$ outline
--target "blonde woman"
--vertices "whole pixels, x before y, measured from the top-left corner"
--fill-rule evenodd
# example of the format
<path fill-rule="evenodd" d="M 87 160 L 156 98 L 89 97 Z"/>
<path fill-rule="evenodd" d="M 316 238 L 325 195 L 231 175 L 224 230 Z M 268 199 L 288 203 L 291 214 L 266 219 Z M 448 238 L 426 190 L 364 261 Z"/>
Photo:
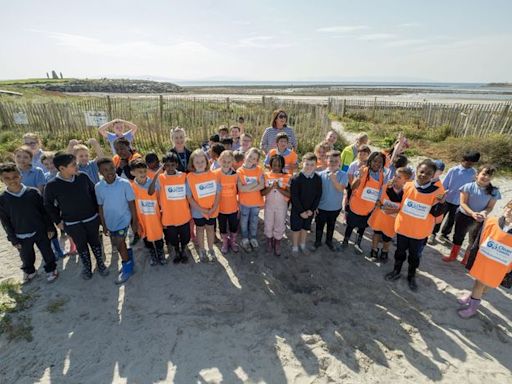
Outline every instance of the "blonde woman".
<path fill-rule="evenodd" d="M 170 152 L 174 152 L 178 156 L 179 162 L 177 170 L 181 172 L 188 172 L 188 165 L 190 157 L 192 152 L 186 146 L 186 139 L 187 141 L 186 133 L 184 129 L 180 127 L 176 127 L 171 129 L 170 136 L 173 146 L 170 150 Z"/>

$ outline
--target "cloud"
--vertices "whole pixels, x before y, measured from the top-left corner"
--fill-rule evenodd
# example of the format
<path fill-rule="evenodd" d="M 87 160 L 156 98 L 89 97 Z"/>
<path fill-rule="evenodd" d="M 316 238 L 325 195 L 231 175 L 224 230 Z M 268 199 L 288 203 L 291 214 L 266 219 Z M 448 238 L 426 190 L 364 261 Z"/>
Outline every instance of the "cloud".
<path fill-rule="evenodd" d="M 349 26 L 346 25 L 342 26 L 336 26 L 317 28 L 317 32 L 340 33 L 347 33 L 364 30 L 368 29 L 370 28 L 366 25 L 355 25 Z"/>
<path fill-rule="evenodd" d="M 403 28 L 410 28 L 417 27 L 421 26 L 421 24 L 417 22 L 410 22 L 406 23 L 403 23 L 398 25 L 398 27 Z"/>
<path fill-rule="evenodd" d="M 239 39 L 235 44 L 230 46 L 237 48 L 269 48 L 273 49 L 291 47 L 297 44 L 291 42 L 277 41 L 275 36 L 255 36 Z"/>
<path fill-rule="evenodd" d="M 394 34 L 386 33 L 376 33 L 372 34 L 366 34 L 359 36 L 359 39 L 362 40 L 374 41 L 375 40 L 385 40 L 392 39 L 398 37 Z"/>
<path fill-rule="evenodd" d="M 400 47 L 415 46 L 425 44 L 429 42 L 429 40 L 425 39 L 401 39 L 403 40 L 398 40 L 390 41 L 384 44 L 385 46 L 390 47 Z"/>

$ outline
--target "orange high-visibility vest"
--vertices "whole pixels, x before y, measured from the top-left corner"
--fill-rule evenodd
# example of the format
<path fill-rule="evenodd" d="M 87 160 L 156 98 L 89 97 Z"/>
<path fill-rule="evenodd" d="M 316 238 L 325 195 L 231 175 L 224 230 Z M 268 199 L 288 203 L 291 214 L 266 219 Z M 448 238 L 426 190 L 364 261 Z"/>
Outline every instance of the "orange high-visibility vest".
<path fill-rule="evenodd" d="M 369 226 L 375 231 L 380 231 L 385 235 L 392 238 L 396 235 L 394 227 L 395 221 L 397 214 L 390 215 L 385 213 L 383 209 L 385 207 L 398 208 L 402 207 L 400 202 L 392 202 L 387 194 L 387 187 L 385 184 L 382 188 L 381 197 L 380 196 L 381 207 L 374 209 L 368 221 Z"/>
<path fill-rule="evenodd" d="M 361 182 L 355 191 L 353 191 L 349 203 L 351 212 L 361 216 L 367 216 L 374 208 L 379 196 L 379 192 L 383 184 L 384 176 L 382 170 L 379 173 L 379 180 L 377 181 L 368 175 L 370 169 L 366 169 L 361 172 L 360 178 Z"/>
<path fill-rule="evenodd" d="M 265 182 L 265 187 L 269 187 L 271 184 L 277 180 L 279 188 L 286 190 L 290 187 L 289 186 L 291 175 L 287 173 L 281 173 L 267 172 L 264 174 Z M 289 201 L 289 198 L 288 198 L 283 195 L 281 196 L 286 200 L 284 201 Z"/>
<path fill-rule="evenodd" d="M 120 166 L 121 160 L 120 156 L 116 154 L 117 155 L 114 155 L 112 159 L 115 167 L 117 168 Z M 142 155 L 136 152 L 133 152 L 127 161 L 128 165 L 130 161 L 143 157 L 142 156 Z"/>
<path fill-rule="evenodd" d="M 498 218 L 493 217 L 487 219 L 483 226 L 480 239 L 480 243 L 475 260 L 470 272 L 473 277 L 489 287 L 496 288 L 499 286 L 506 274 L 512 271 L 512 235 L 502 230 L 499 225 Z"/>
<path fill-rule="evenodd" d="M 208 171 L 200 173 L 190 172 L 187 176 L 187 181 L 193 197 L 195 201 L 201 208 L 210 209 L 213 207 L 217 193 L 218 193 L 217 176 L 213 172 L 208 170 Z M 215 218 L 218 214 L 218 206 L 217 210 L 210 215 L 210 218 Z"/>
<path fill-rule="evenodd" d="M 289 153 L 285 156 L 286 155 L 282 155 L 285 161 L 285 169 L 288 170 L 295 167 L 296 168 L 298 157 L 297 153 L 292 149 L 290 149 Z M 277 148 L 272 148 L 268 153 L 268 157 L 269 159 L 276 154 L 278 154 Z"/>
<path fill-rule="evenodd" d="M 415 186 L 414 182 L 408 182 L 404 187 L 404 194 L 401 209 L 397 215 L 395 222 L 395 232 L 412 239 L 425 239 L 432 233 L 435 223 L 435 219 L 430 213 L 432 206 L 438 203 L 436 196 L 443 193 L 444 189 L 440 188 L 430 193 L 420 193 Z"/>
<path fill-rule="evenodd" d="M 139 233 L 141 237 L 146 238 L 149 242 L 160 240 L 163 238 L 163 230 L 161 222 L 161 215 L 157 195 L 153 193 L 152 197 L 148 194 L 148 190 L 141 186 L 134 180 L 131 185 L 135 195 L 135 201 L 137 216 L 139 224 Z"/>
<path fill-rule="evenodd" d="M 237 170 L 241 183 L 244 185 L 255 183 L 257 184 L 263 176 L 263 172 L 261 167 L 259 166 L 249 169 L 243 166 Z M 239 191 L 239 201 L 241 205 L 252 207 L 258 206 L 261 207 L 264 205 L 263 197 L 260 191 L 245 192 Z"/>
<path fill-rule="evenodd" d="M 226 175 L 220 168 L 213 171 L 217 177 L 218 181 L 221 186 L 221 191 L 219 205 L 219 212 L 225 214 L 230 214 L 238 211 L 238 192 L 237 187 L 238 175 L 236 172 L 230 175 Z"/>
<path fill-rule="evenodd" d="M 159 199 L 162 211 L 162 225 L 167 226 L 179 226 L 189 222 L 191 219 L 191 214 L 189 204 L 186 195 L 186 173 L 178 172 L 174 175 L 160 174 L 158 178 L 159 184 Z"/>

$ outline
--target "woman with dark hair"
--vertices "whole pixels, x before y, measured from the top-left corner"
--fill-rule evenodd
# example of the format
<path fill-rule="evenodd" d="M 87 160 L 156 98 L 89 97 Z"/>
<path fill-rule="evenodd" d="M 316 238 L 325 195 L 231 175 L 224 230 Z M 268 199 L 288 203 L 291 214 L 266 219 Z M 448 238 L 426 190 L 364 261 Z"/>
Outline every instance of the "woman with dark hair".
<path fill-rule="evenodd" d="M 287 125 L 288 117 L 286 113 L 283 109 L 276 109 L 272 114 L 271 126 L 265 129 L 260 143 L 260 147 L 266 154 L 271 149 L 276 147 L 276 137 L 279 132 L 284 132 L 288 135 L 289 139 L 290 146 L 295 149 L 297 148 L 297 143 L 295 134 L 293 128 Z"/>
<path fill-rule="evenodd" d="M 460 189 L 460 204 L 455 216 L 455 229 L 453 239 L 453 245 L 449 256 L 443 257 L 443 261 L 450 262 L 456 260 L 463 242 L 467 233 L 469 233 L 469 245 L 473 244 L 478 232 L 487 216 L 493 209 L 496 203 L 501 197 L 499 190 L 491 184 L 491 180 L 497 169 L 490 165 L 483 165 L 478 170 L 476 181 L 463 185 Z M 469 255 L 469 246 L 462 263 L 465 264 Z"/>

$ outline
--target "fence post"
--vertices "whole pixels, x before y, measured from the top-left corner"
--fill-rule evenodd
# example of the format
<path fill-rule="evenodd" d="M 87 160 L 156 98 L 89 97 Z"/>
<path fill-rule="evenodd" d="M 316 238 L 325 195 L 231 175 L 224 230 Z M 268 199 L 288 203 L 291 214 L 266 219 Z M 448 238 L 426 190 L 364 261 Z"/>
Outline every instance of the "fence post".
<path fill-rule="evenodd" d="M 372 112 L 372 120 L 375 120 L 376 106 L 377 101 L 377 97 L 374 97 L 373 107 Z"/>
<path fill-rule="evenodd" d="M 346 112 L 346 99 L 343 99 L 342 107 L 341 116 L 344 117 Z"/>
<path fill-rule="evenodd" d="M 108 120 L 112 120 L 113 118 L 112 114 L 112 110 L 111 99 L 109 95 L 107 95 L 107 107 L 108 117 L 109 115 Z"/>
<path fill-rule="evenodd" d="M 164 127 L 163 126 L 163 95 L 160 95 L 159 98 L 159 110 L 160 124 L 160 128 Z"/>

